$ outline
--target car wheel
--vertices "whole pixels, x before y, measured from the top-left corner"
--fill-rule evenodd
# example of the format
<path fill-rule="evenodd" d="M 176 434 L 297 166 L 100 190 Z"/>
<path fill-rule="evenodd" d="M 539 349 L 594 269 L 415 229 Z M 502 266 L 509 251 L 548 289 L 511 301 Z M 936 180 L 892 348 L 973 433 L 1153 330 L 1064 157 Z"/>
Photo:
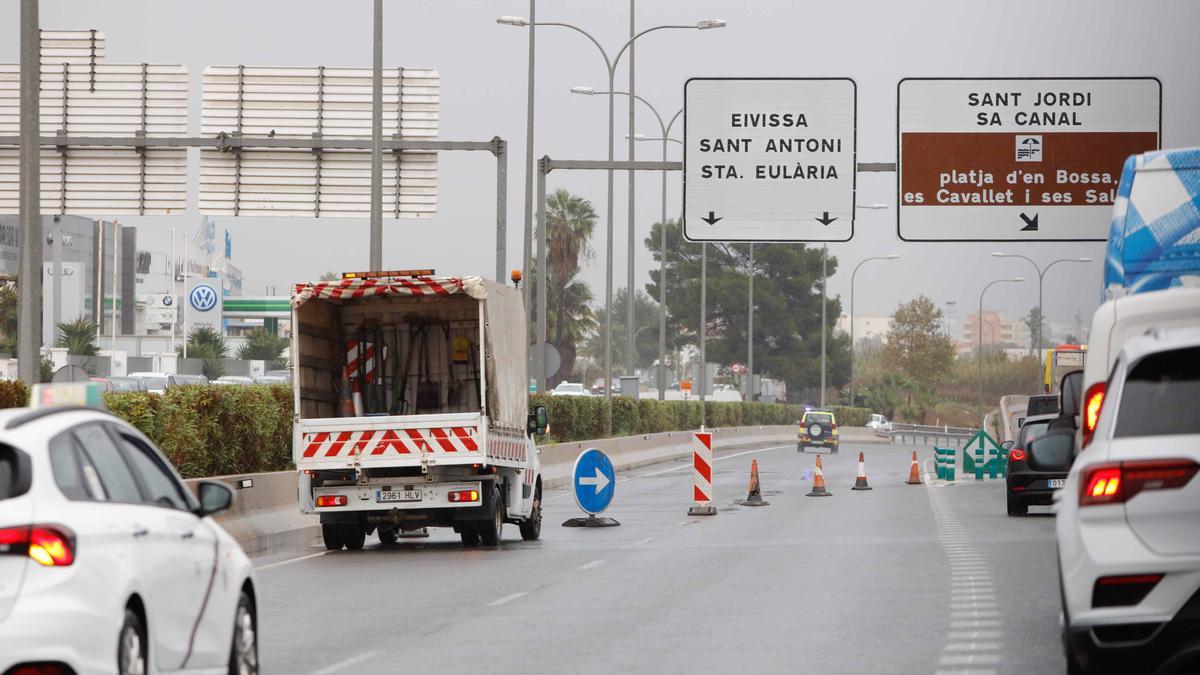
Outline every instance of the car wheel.
<path fill-rule="evenodd" d="M 483 545 L 490 547 L 494 547 L 498 545 L 502 537 L 502 529 L 504 521 L 504 505 L 499 490 L 493 490 L 493 517 L 486 521 L 478 521 L 476 525 Z"/>
<path fill-rule="evenodd" d="M 1028 506 L 1009 496 L 1007 499 L 1007 512 L 1009 516 L 1026 516 L 1028 513 Z"/>
<path fill-rule="evenodd" d="M 366 532 L 364 526 L 356 523 L 342 524 L 342 534 L 345 545 L 348 550 L 357 551 L 362 550 L 365 542 Z"/>
<path fill-rule="evenodd" d="M 478 546 L 480 542 L 480 538 L 478 530 L 473 523 L 463 523 L 461 527 L 459 534 L 464 547 L 471 548 Z"/>
<path fill-rule="evenodd" d="M 139 616 L 131 608 L 126 608 L 123 625 L 119 633 L 117 658 L 118 666 L 117 672 L 121 675 L 143 675 L 147 672 L 146 631 Z"/>
<path fill-rule="evenodd" d="M 521 522 L 519 526 L 520 533 L 523 540 L 532 541 L 539 539 L 540 535 L 542 521 L 541 504 L 541 488 L 539 483 L 534 496 L 533 503 L 530 515 L 526 520 Z"/>
<path fill-rule="evenodd" d="M 339 524 L 325 523 L 321 524 L 322 532 L 322 537 L 325 548 L 330 551 L 340 550 L 345 544 L 343 533 L 343 526 Z"/>
<path fill-rule="evenodd" d="M 243 591 L 240 596 L 235 618 L 229 665 L 229 675 L 256 675 L 259 671 L 255 609 L 247 593 Z"/>

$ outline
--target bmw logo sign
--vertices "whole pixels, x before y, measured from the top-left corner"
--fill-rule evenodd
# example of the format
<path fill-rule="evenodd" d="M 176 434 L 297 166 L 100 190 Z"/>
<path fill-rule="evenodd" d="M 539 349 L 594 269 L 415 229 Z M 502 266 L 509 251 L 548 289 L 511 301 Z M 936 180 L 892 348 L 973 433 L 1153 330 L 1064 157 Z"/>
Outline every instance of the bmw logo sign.
<path fill-rule="evenodd" d="M 218 295 L 215 289 L 211 286 L 207 284 L 199 284 L 192 289 L 188 296 L 189 302 L 194 309 L 200 312 L 207 312 L 211 310 L 216 306 L 218 299 Z"/>
<path fill-rule="evenodd" d="M 169 307 L 173 305 L 173 299 L 170 295 L 162 297 L 162 303 L 164 307 Z"/>

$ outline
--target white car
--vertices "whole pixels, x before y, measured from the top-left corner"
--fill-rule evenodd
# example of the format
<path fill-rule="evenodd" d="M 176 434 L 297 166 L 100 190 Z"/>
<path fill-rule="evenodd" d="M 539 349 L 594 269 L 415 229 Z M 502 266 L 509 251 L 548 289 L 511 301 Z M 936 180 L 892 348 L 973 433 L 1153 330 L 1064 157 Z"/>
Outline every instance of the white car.
<path fill-rule="evenodd" d="M 135 372 L 129 374 L 128 377 L 141 380 L 146 385 L 146 390 L 152 393 L 162 394 L 167 389 L 176 385 L 175 374 L 160 372 Z"/>
<path fill-rule="evenodd" d="M 1200 327 L 1156 330 L 1128 342 L 1119 353 L 1100 407 L 1084 406 L 1084 447 L 1075 459 L 1058 502 L 1056 524 L 1063 602 L 1063 639 L 1068 658 L 1068 672 L 1154 672 L 1165 660 L 1181 669 L 1161 672 L 1200 672 L 1200 478 L 1200 417 L 1195 409 L 1200 398 Z M 1072 430 L 1063 433 L 1074 443 Z M 1057 433 L 1051 430 L 1038 443 Z"/>
<path fill-rule="evenodd" d="M 255 384 L 255 380 L 253 378 L 245 376 L 222 376 L 211 382 L 211 384 L 225 386 L 245 386 Z"/>
<path fill-rule="evenodd" d="M 582 383 L 560 382 L 550 393 L 554 396 L 590 396 L 590 393 L 586 391 Z"/>
<path fill-rule="evenodd" d="M 0 410 L 0 672 L 75 673 L 257 673 L 256 585 L 252 565 L 238 543 L 210 517 L 230 506 L 233 491 L 219 482 L 202 482 L 195 499 L 161 453 L 139 431 L 101 409 L 62 405 L 64 399 L 99 405 L 99 388 L 92 384 L 69 385 L 37 385 L 30 400 L 51 406 Z"/>
<path fill-rule="evenodd" d="M 892 430 L 892 424 L 883 414 L 871 414 L 866 426 L 868 428 L 881 432 L 886 432 Z"/>

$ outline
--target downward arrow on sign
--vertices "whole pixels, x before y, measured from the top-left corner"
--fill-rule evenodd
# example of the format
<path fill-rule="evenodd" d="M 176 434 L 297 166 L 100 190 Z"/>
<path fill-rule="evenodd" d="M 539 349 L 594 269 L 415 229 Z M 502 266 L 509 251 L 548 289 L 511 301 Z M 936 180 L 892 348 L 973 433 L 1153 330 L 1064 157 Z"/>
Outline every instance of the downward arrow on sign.
<path fill-rule="evenodd" d="M 598 468 L 596 467 L 594 477 L 582 476 L 579 479 L 579 485 L 589 485 L 594 486 L 596 495 L 602 491 L 610 482 L 607 476 Z"/>
<path fill-rule="evenodd" d="M 815 219 L 824 225 L 827 226 L 838 219 L 836 217 L 830 218 L 828 211 L 824 211 L 822 217 Z"/>

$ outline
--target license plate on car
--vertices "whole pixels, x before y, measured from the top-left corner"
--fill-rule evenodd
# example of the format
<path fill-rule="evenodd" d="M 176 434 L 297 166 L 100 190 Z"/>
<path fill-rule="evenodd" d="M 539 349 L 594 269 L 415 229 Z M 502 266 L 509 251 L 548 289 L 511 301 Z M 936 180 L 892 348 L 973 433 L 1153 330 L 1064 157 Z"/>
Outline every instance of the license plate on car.
<path fill-rule="evenodd" d="M 413 502 L 422 500 L 422 495 L 420 490 L 377 490 L 376 501 L 380 503 L 387 502 Z"/>
<path fill-rule="evenodd" d="M 1047 481 L 1049 489 L 1060 489 L 1065 487 L 1065 479 L 1048 479 Z"/>

